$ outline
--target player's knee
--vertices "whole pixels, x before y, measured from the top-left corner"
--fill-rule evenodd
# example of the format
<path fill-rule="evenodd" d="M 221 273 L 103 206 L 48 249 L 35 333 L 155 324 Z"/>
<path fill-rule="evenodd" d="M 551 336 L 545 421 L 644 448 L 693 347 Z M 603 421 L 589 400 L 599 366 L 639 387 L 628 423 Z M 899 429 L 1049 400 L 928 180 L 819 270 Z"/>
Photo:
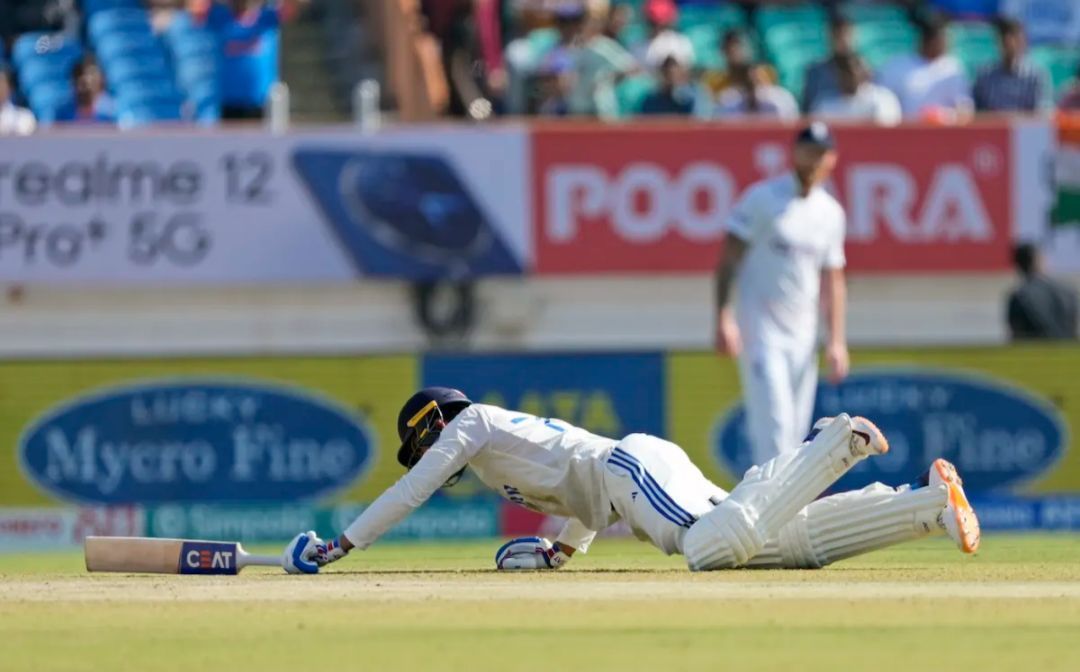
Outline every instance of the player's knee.
<path fill-rule="evenodd" d="M 751 518 L 743 507 L 737 504 L 725 501 L 697 521 L 687 532 L 683 540 L 683 552 L 691 571 L 699 571 L 735 568 L 743 565 L 763 548 L 765 542 L 756 529 Z"/>

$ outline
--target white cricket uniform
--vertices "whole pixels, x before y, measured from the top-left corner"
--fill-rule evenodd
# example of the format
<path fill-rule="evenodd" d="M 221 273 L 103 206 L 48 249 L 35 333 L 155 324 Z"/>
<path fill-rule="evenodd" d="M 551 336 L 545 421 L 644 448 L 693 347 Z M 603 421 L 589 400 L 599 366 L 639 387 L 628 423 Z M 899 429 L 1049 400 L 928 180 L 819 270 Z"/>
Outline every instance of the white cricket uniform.
<path fill-rule="evenodd" d="M 537 511 L 569 518 L 556 540 L 584 552 L 599 531 L 622 518 L 641 539 L 649 541 L 668 554 L 680 552 L 686 530 L 725 496 L 724 491 L 710 482 L 677 445 L 649 435 L 633 434 L 620 441 L 599 436 L 558 420 L 552 420 L 488 405 L 474 404 L 461 411 L 445 428 L 417 464 L 370 505 L 343 533 L 355 547 L 364 549 L 425 501 L 461 468 L 468 466 L 482 482 L 511 501 Z"/>
<path fill-rule="evenodd" d="M 845 218 L 841 204 L 823 188 L 817 186 L 804 198 L 795 174 L 790 173 L 758 182 L 747 189 L 733 209 L 726 229 L 747 243 L 748 248 L 737 275 L 737 303 L 735 311 L 744 346 L 738 361 L 746 405 L 748 429 L 754 450 L 754 464 L 761 464 L 786 450 L 794 450 L 810 427 L 818 375 L 816 352 L 821 274 L 823 269 L 839 269 L 845 266 L 844 248 Z"/>
<path fill-rule="evenodd" d="M 682 553 L 692 570 L 721 569 L 749 565 L 760 567 L 820 567 L 833 561 L 936 532 L 935 522 L 947 496 L 946 488 L 898 491 L 879 484 L 855 493 L 845 493 L 814 502 L 814 498 L 868 453 L 853 440 L 850 417 L 840 415 L 799 448 L 749 470 L 730 495 L 709 481 L 677 445 L 647 434 L 632 434 L 617 442 L 558 421 L 475 403 L 457 414 L 417 464 L 372 504 L 342 533 L 356 548 L 365 549 L 427 499 L 462 467 L 469 466 L 483 482 L 510 500 L 532 509 L 569 518 L 556 541 L 586 553 L 597 531 L 622 518 L 640 539 L 649 541 L 667 554 Z"/>

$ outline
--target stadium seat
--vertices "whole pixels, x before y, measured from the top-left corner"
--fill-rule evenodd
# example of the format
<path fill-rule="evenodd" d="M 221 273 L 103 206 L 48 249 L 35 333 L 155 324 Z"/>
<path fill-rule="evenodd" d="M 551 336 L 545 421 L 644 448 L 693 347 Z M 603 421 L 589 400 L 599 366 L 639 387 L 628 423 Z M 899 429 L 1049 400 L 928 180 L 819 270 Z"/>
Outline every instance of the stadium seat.
<path fill-rule="evenodd" d="M 213 58 L 197 56 L 179 61 L 176 66 L 177 80 L 184 89 L 189 89 L 193 86 L 202 82 L 217 82 L 221 72 L 217 60 Z"/>
<path fill-rule="evenodd" d="M 57 81 L 68 82 L 71 78 L 71 64 L 64 59 L 34 58 L 25 62 L 18 72 L 19 85 L 22 90 L 28 91 L 43 82 Z"/>
<path fill-rule="evenodd" d="M 112 34 L 152 34 L 148 15 L 145 10 L 130 8 L 118 8 L 99 11 L 89 17 L 88 24 L 88 33 L 91 39 L 95 43 L 105 36 Z"/>
<path fill-rule="evenodd" d="M 118 87 L 116 96 L 120 105 L 126 107 L 172 104 L 179 105 L 182 96 L 171 82 L 158 80 L 140 81 L 130 81 L 124 86 Z"/>
<path fill-rule="evenodd" d="M 693 46 L 696 66 L 707 69 L 723 68 L 724 60 L 720 50 L 720 45 L 722 38 L 722 32 L 720 28 L 709 24 L 704 24 L 686 28 L 685 33 Z"/>
<path fill-rule="evenodd" d="M 82 56 L 82 49 L 77 41 L 61 34 L 41 33 L 26 33 L 17 38 L 13 46 L 13 60 L 17 68 L 21 68 L 25 63 L 32 59 L 45 58 L 63 61 L 70 65 L 77 61 Z"/>
<path fill-rule="evenodd" d="M 616 96 L 621 117 L 631 116 L 640 112 L 644 99 L 656 89 L 656 81 L 651 75 L 638 75 L 623 79 L 616 87 Z"/>
<path fill-rule="evenodd" d="M 783 58 L 791 57 L 811 60 L 823 57 L 828 53 L 828 46 L 825 35 L 819 27 L 810 24 L 791 23 L 774 25 L 764 35 L 764 41 L 765 47 L 772 60 L 779 65 L 779 61 Z"/>
<path fill-rule="evenodd" d="M 163 56 L 144 56 L 140 57 L 117 58 L 109 63 L 107 78 L 110 85 L 114 90 L 131 82 L 167 81 L 173 77 L 168 63 Z"/>
<path fill-rule="evenodd" d="M 84 15 L 91 16 L 99 11 L 122 8 L 128 8 L 141 9 L 142 5 L 140 0 L 82 0 Z"/>
<path fill-rule="evenodd" d="M 1000 50 L 997 44 L 989 44 L 972 43 L 961 46 L 954 47 L 953 52 L 961 62 L 970 79 L 974 80 L 982 69 L 991 65 L 1000 59 Z"/>
<path fill-rule="evenodd" d="M 948 33 L 951 45 L 953 49 L 968 47 L 973 45 L 998 47 L 998 39 L 994 27 L 989 23 L 977 21 L 964 21 L 951 23 L 948 28 Z"/>
<path fill-rule="evenodd" d="M 107 70 L 110 61 L 121 58 L 134 57 L 141 58 L 145 57 L 164 56 L 163 47 L 153 35 L 135 34 L 121 34 L 111 33 L 101 38 L 95 45 L 98 58 Z"/>
<path fill-rule="evenodd" d="M 118 125 L 122 128 L 131 128 L 163 122 L 174 122 L 182 120 L 179 105 L 146 103 L 122 107 L 118 114 Z"/>
<path fill-rule="evenodd" d="M 775 26 L 791 24 L 799 24 L 816 28 L 823 31 L 826 26 L 826 13 L 819 5 L 806 4 L 788 7 L 772 6 L 764 6 L 758 10 L 756 18 L 756 26 L 760 34 L 767 35 Z"/>
<path fill-rule="evenodd" d="M 28 101 L 32 110 L 40 123 L 46 124 L 58 121 L 72 119 L 75 114 L 75 94 L 71 82 L 66 81 L 48 81 L 40 83 L 28 91 Z"/>
<path fill-rule="evenodd" d="M 1076 74 L 1078 66 L 1080 66 L 1080 49 L 1076 48 L 1052 46 L 1035 46 L 1030 53 L 1030 57 L 1033 62 L 1045 69 L 1051 80 L 1055 96 L 1063 91 Z"/>
<path fill-rule="evenodd" d="M 170 47 L 178 59 L 209 56 L 216 58 L 220 55 L 221 46 L 217 38 L 208 32 L 202 31 L 197 32 L 192 31 L 179 34 L 170 35 L 169 40 Z"/>
<path fill-rule="evenodd" d="M 681 6 L 677 26 L 679 30 L 686 32 L 697 26 L 708 26 L 715 29 L 720 33 L 733 28 L 744 28 L 747 22 L 745 14 L 741 8 L 735 5 L 727 4 L 716 5 L 706 4 L 702 5 L 687 5 Z"/>

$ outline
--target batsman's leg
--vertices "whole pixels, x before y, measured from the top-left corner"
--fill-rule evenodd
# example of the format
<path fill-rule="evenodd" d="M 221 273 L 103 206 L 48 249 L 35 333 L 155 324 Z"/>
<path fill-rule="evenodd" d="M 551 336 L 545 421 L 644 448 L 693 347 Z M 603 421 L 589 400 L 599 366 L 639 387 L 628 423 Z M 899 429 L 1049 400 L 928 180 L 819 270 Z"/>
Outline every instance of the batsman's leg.
<path fill-rule="evenodd" d="M 973 553 L 979 546 L 979 523 L 962 490 L 962 482 L 953 466 L 940 458 L 931 467 L 928 486 L 893 488 L 877 482 L 861 490 L 842 493 L 818 500 L 802 510 L 769 541 L 761 552 L 749 561 L 748 566 L 756 568 L 818 568 L 840 560 L 931 535 L 948 534 L 964 553 Z"/>
<path fill-rule="evenodd" d="M 810 439 L 797 450 L 783 453 L 762 465 L 751 468 L 723 502 L 701 517 L 686 533 L 682 550 L 692 571 L 740 567 L 761 552 L 768 538 L 775 537 L 792 518 L 853 466 L 867 456 L 887 453 L 888 445 L 883 435 L 869 420 L 842 415 L 818 424 Z"/>

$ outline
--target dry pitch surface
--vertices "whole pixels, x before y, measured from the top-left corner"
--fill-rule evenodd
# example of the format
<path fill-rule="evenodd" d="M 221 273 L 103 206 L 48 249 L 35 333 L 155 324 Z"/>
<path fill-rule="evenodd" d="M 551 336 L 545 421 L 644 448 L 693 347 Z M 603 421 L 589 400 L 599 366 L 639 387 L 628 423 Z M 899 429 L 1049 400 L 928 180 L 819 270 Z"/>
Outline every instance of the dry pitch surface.
<path fill-rule="evenodd" d="M 978 557 L 963 557 L 942 539 L 915 544 L 816 571 L 743 571 L 690 575 L 678 558 L 665 558 L 640 542 L 604 540 L 561 572 L 503 575 L 489 569 L 497 543 L 450 545 L 389 545 L 350 557 L 319 577 L 294 577 L 256 568 L 239 577 L 86 575 L 78 555 L 0 556 L 0 670 L 118 671 L 123 670 L 430 670 L 772 670 L 848 672 L 934 669 L 1043 672 L 1080 670 L 1080 536 L 989 536 Z"/>

